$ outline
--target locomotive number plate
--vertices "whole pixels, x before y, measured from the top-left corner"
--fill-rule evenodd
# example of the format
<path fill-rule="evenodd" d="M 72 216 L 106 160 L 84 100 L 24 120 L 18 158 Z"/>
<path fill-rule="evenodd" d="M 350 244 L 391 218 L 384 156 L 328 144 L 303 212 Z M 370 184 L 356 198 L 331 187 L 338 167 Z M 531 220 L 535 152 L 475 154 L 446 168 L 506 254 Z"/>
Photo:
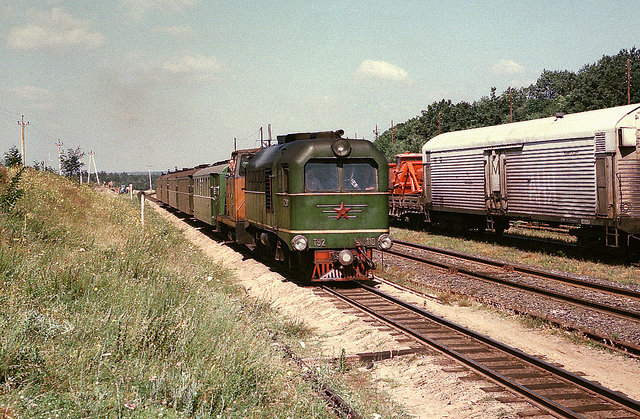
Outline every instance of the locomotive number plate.
<path fill-rule="evenodd" d="M 371 247 L 376 245 L 376 239 L 373 237 L 368 237 L 364 238 L 358 238 L 354 239 L 355 244 L 362 244 L 366 246 Z"/>
<path fill-rule="evenodd" d="M 314 246 L 317 247 L 326 247 L 326 239 L 322 238 L 314 238 L 313 241 Z"/>

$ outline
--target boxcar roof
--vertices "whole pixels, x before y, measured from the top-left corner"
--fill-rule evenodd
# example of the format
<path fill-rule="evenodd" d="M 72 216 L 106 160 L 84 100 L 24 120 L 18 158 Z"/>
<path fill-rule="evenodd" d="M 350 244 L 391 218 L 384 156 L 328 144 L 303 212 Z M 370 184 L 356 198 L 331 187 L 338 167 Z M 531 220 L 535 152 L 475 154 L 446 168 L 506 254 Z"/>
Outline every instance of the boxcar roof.
<path fill-rule="evenodd" d="M 201 169 L 201 165 L 197 167 L 181 171 L 176 174 L 177 175 L 176 177 L 180 179 L 183 178 L 185 178 L 192 177 L 194 173 Z"/>
<path fill-rule="evenodd" d="M 556 116 L 532 120 L 506 124 L 445 133 L 434 137 L 422 146 L 422 151 L 438 151 L 487 147 L 495 147 L 532 142 L 548 139 L 560 139 L 593 137 L 594 133 L 614 130 L 619 121 L 631 112 L 640 109 L 640 104 L 634 104 L 610 108 L 565 115 L 561 117 Z"/>
<path fill-rule="evenodd" d="M 228 167 L 228 163 L 224 162 L 226 163 L 219 164 L 215 164 L 199 170 L 193 174 L 194 177 L 198 177 L 205 176 L 212 174 L 217 174 L 221 173 L 224 169 Z"/>

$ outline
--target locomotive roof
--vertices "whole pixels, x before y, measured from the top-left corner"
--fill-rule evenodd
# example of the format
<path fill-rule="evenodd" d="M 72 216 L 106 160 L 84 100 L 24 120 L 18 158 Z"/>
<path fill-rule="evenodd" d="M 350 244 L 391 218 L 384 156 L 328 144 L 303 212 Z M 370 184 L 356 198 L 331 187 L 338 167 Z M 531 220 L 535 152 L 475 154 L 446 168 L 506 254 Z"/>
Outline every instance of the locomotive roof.
<path fill-rule="evenodd" d="M 561 139 L 593 137 L 595 132 L 613 131 L 624 117 L 632 112 L 640 109 L 640 104 L 634 104 L 604 109 L 577 113 L 493 126 L 444 133 L 434 137 L 423 145 L 422 151 L 439 151 L 461 149 L 495 147 L 527 143 L 548 139 Z"/>
<path fill-rule="evenodd" d="M 326 138 L 306 139 L 302 139 L 276 145 L 262 149 L 250 162 L 248 168 L 265 168 L 271 166 L 277 158 L 281 163 L 292 164 L 304 164 L 309 158 L 336 158 L 331 149 L 331 144 L 336 141 L 336 137 L 324 137 Z M 351 145 L 352 149 L 350 157 L 364 158 L 368 157 L 378 161 L 384 161 L 386 164 L 386 159 L 376 147 L 369 141 L 362 139 L 347 139 Z"/>

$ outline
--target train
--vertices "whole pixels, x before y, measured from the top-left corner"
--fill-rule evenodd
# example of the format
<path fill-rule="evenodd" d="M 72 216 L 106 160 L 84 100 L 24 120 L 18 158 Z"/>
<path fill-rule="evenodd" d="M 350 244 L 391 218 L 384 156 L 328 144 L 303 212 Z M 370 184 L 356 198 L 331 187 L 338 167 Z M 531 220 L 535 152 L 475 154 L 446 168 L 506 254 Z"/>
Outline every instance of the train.
<path fill-rule="evenodd" d="M 205 223 L 228 239 L 248 246 L 263 257 L 281 262 L 306 279 L 313 281 L 345 281 L 357 279 L 370 279 L 375 268 L 372 252 L 374 248 L 385 250 L 391 247 L 392 241 L 389 235 L 388 202 L 388 164 L 386 158 L 369 140 L 343 138 L 344 130 L 287 134 L 278 136 L 276 145 L 255 149 L 235 150 L 229 160 L 166 173 L 158 177 L 156 184 L 156 198 L 161 203 Z"/>
<path fill-rule="evenodd" d="M 492 230 L 499 234 L 508 228 L 512 220 L 523 220 L 569 226 L 580 242 L 589 243 L 598 242 L 610 247 L 631 247 L 640 244 L 640 103 L 572 114 L 559 113 L 551 117 L 440 134 L 425 142 L 420 154 L 399 155 L 391 170 L 389 217 L 417 224 L 424 223 L 455 230 L 467 229 Z"/>

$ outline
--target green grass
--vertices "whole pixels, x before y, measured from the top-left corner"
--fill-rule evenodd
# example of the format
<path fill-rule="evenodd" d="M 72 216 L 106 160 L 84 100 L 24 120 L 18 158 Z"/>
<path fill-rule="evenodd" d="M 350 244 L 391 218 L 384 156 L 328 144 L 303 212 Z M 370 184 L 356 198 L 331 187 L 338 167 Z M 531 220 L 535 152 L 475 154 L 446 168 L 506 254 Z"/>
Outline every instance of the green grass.
<path fill-rule="evenodd" d="M 630 263 L 600 263 L 585 259 L 556 254 L 550 254 L 541 249 L 540 251 L 524 250 L 502 245 L 486 243 L 472 238 L 454 237 L 443 234 L 432 233 L 396 228 L 392 228 L 391 233 L 393 238 L 422 244 L 465 252 L 549 269 L 553 269 L 576 274 L 626 283 L 640 285 L 640 262 Z"/>
<path fill-rule="evenodd" d="M 150 210 L 146 212 L 145 227 L 140 224 L 138 206 L 128 199 L 98 193 L 51 174 L 26 170 L 19 184 L 24 193 L 13 208 L 0 214 L 0 414 L 22 417 L 218 416 L 225 417 L 327 417 L 331 415 L 294 368 L 271 343 L 274 333 L 283 339 L 296 339 L 311 332 L 300 322 L 280 318 L 266 304 L 249 299 L 236 285 L 228 272 L 196 251 L 178 232 Z M 0 194 L 6 190 L 13 173 L 1 167 Z"/>

